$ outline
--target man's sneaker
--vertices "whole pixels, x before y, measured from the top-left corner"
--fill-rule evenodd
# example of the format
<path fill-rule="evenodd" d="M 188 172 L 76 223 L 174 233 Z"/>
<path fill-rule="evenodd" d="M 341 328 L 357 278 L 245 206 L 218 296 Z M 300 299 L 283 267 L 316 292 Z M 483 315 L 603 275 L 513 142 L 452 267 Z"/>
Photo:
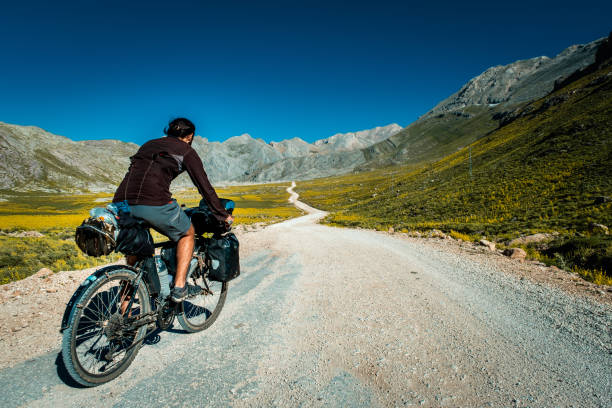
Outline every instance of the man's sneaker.
<path fill-rule="evenodd" d="M 176 286 L 172 288 L 170 295 L 171 300 L 177 303 L 179 303 L 186 299 L 188 294 L 188 289 L 187 285 L 183 287 L 178 287 Z"/>
<path fill-rule="evenodd" d="M 202 293 L 203 291 L 202 287 L 195 285 L 188 284 L 187 286 L 188 288 L 188 295 L 189 297 L 196 296 Z"/>

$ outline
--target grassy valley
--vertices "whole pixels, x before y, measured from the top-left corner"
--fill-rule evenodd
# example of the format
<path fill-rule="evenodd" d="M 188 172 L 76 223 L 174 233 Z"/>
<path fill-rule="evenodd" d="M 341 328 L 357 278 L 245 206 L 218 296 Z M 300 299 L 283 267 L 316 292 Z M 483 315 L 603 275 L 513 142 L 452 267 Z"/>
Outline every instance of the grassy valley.
<path fill-rule="evenodd" d="M 541 257 L 545 261 L 582 271 L 585 276 L 612 284 L 612 240 L 610 236 L 593 230 L 593 224 L 611 225 L 612 221 L 612 150 L 612 68 L 608 66 L 569 84 L 549 95 L 507 114 L 503 126 L 485 135 L 476 141 L 436 162 L 382 168 L 370 172 L 300 183 L 297 189 L 304 201 L 316 207 L 332 211 L 326 222 L 337 225 L 384 229 L 393 228 L 397 231 L 439 229 L 463 234 L 474 239 L 483 236 L 502 242 L 512 237 L 539 232 L 554 232 L 560 238 L 539 251 L 531 250 L 532 255 Z"/>
<path fill-rule="evenodd" d="M 14 193 L 4 196 L 4 201 L 0 202 L 0 284 L 22 279 L 35 273 L 43 267 L 49 268 L 55 272 L 62 270 L 75 270 L 112 262 L 121 258 L 120 254 L 112 254 L 106 257 L 95 258 L 84 255 L 74 243 L 74 230 L 88 215 L 89 209 L 98 206 L 104 206 L 111 201 L 112 195 L 103 193 L 97 194 L 67 195 L 31 193 Z M 217 189 L 219 196 L 232 199 L 236 202 L 236 225 L 246 225 L 258 223 L 271 223 L 301 215 L 301 212 L 287 202 L 288 195 L 285 190 L 289 184 L 268 184 L 264 185 L 237 186 Z M 201 200 L 198 192 L 194 190 L 177 191 L 175 195 L 179 203 L 194 207 Z M 36 231 L 44 236 L 14 236 L 17 235 L 39 235 L 37 234 L 23 234 L 24 231 Z M 166 238 L 154 232 L 154 239 L 161 240 Z"/>

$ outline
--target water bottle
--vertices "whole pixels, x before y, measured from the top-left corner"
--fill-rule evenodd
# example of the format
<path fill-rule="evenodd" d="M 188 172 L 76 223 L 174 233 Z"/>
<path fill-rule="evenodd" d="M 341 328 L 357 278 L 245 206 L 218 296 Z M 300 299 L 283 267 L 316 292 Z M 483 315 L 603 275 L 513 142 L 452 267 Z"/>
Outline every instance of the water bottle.
<path fill-rule="evenodd" d="M 163 300 L 170 295 L 170 285 L 172 281 L 172 277 L 168 274 L 168 270 L 166 265 L 164 261 L 162 260 L 160 255 L 155 255 L 154 257 L 156 268 L 157 273 L 160 281 L 160 295 Z"/>

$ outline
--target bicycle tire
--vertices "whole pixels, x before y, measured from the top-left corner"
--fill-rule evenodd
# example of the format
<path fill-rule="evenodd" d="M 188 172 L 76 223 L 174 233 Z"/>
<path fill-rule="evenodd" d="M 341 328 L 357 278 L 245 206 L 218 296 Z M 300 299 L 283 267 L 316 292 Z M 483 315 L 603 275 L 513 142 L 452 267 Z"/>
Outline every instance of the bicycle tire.
<path fill-rule="evenodd" d="M 75 310 L 63 335 L 62 344 L 62 355 L 64 364 L 68 372 L 75 381 L 84 386 L 96 386 L 113 380 L 128 368 L 134 359 L 146 335 L 147 329 L 145 325 L 124 332 L 125 324 L 120 309 L 121 300 L 129 290 L 125 290 L 127 282 L 133 282 L 137 275 L 135 271 L 127 269 L 110 270 L 102 275 L 87 288 L 74 304 Z M 130 321 L 138 315 L 151 312 L 151 305 L 148 288 L 142 280 L 137 291 L 130 294 L 134 299 L 129 315 Z M 122 357 L 118 358 L 122 348 L 125 350 Z M 92 361 L 88 365 L 86 357 Z M 97 344 L 104 339 L 105 343 Z"/>
<path fill-rule="evenodd" d="M 194 296 L 189 297 L 181 303 L 177 319 L 185 331 L 192 333 L 198 332 L 206 329 L 212 325 L 219 315 L 224 305 L 226 299 L 228 287 L 228 282 L 223 283 L 212 281 L 200 276 L 200 277 L 190 279 L 192 284 L 205 288 L 208 286 L 212 294 L 208 294 L 204 292 Z M 206 286 L 204 283 L 204 279 L 206 279 Z"/>

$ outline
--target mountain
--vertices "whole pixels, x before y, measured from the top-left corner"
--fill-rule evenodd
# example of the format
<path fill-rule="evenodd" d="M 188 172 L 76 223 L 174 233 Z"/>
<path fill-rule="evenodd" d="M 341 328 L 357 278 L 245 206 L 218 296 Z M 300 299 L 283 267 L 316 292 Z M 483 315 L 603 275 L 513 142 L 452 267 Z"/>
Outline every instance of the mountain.
<path fill-rule="evenodd" d="M 299 138 L 294 138 L 292 139 L 284 140 L 280 142 L 271 142 L 270 145 L 280 152 L 284 158 L 290 157 L 294 157 L 305 156 L 312 153 L 317 153 L 317 149 L 313 145 L 306 142 Z"/>
<path fill-rule="evenodd" d="M 264 164 L 243 175 L 241 181 L 247 182 L 262 182 L 284 180 L 301 180 L 348 173 L 367 162 L 366 156 L 363 150 L 373 144 L 386 139 L 402 130 L 402 126 L 395 124 L 384 126 L 362 131 L 336 134 L 328 138 L 316 141 L 312 144 L 308 144 L 300 139 L 293 139 L 279 143 L 272 143 L 271 145 L 286 154 L 282 160 Z M 296 154 L 287 154 L 292 151 Z"/>
<path fill-rule="evenodd" d="M 517 104 L 534 100 L 546 95 L 553 90 L 555 81 L 589 65 L 594 62 L 597 49 L 604 40 L 603 38 L 584 45 L 572 45 L 553 58 L 542 56 L 526 60 L 520 60 L 504 66 L 494 66 L 469 81 L 458 91 L 442 101 L 424 116 L 429 117 L 463 109 L 470 106 L 486 105 L 495 105 L 500 103 Z"/>
<path fill-rule="evenodd" d="M 76 142 L 64 137 L 55 135 L 36 127 L 12 125 L 0 122 L 0 190 L 23 191 L 93 191 L 108 190 L 108 186 L 123 178 L 129 164 L 129 157 L 139 149 L 137 145 L 114 140 L 80 141 Z"/>
<path fill-rule="evenodd" d="M 227 139 L 224 143 L 216 142 L 209 142 L 205 139 L 197 136 L 192 145 L 202 159 L 206 170 L 210 179 L 213 183 L 217 183 L 231 181 L 235 181 L 240 177 L 256 168 L 263 165 L 281 160 L 283 156 L 278 150 L 261 139 L 256 139 L 247 134 L 244 134 Z M 188 176 L 184 179 L 188 180 Z"/>
<path fill-rule="evenodd" d="M 340 152 L 366 148 L 376 143 L 386 139 L 402 130 L 402 127 L 396 124 L 392 124 L 384 127 L 377 127 L 373 129 L 365 130 L 353 133 L 335 134 L 329 138 L 316 141 L 314 144 L 319 150 L 319 152 L 331 151 Z"/>
<path fill-rule="evenodd" d="M 247 134 L 230 138 L 223 142 L 209 142 L 200 136 L 194 139 L 193 146 L 202 159 L 211 181 L 216 183 L 231 182 L 263 182 L 321 177 L 352 171 L 356 166 L 365 163 L 365 157 L 361 150 L 400 131 L 402 128 L 396 124 L 361 131 L 334 135 L 329 138 L 316 141 L 310 144 L 298 138 L 268 143 L 261 139 L 256 139 Z M 186 176 L 177 181 L 177 185 L 190 184 Z"/>
<path fill-rule="evenodd" d="M 68 191 L 112 191 L 121 180 L 129 165 L 129 157 L 137 151 L 139 145 L 112 140 L 86 141 L 75 142 L 65 137 L 55 135 L 37 127 L 12 125 L 0 122 L 0 190 L 61 192 Z M 385 138 L 402 129 L 397 124 L 386 126 L 364 131 L 335 135 L 327 139 L 310 144 L 298 138 L 269 143 L 246 134 L 230 138 L 223 142 L 211 142 L 199 136 L 194 137 L 193 146 L 202 159 L 211 181 L 217 183 L 256 181 L 260 182 L 309 177 L 318 177 L 334 174 L 346 173 L 365 161 L 360 149 Z M 172 184 L 176 188 L 193 186 L 187 174 L 181 176 Z"/>
<path fill-rule="evenodd" d="M 352 171 L 357 167 L 366 163 L 366 159 L 364 153 L 360 150 L 353 150 L 351 151 L 346 151 L 323 154 L 310 154 L 306 156 L 291 157 L 259 168 L 251 174 L 246 174 L 241 180 L 245 182 L 261 182 L 291 180 L 304 180 L 348 173 Z"/>
<path fill-rule="evenodd" d="M 439 103 L 427 113 L 401 131 L 379 143 L 373 145 L 363 150 L 368 162 L 359 169 L 363 170 L 392 164 L 407 163 L 415 164 L 439 159 L 475 141 L 497 128 L 505 114 L 524 104 L 542 97 L 552 91 L 556 82 L 560 81 L 594 62 L 596 53 L 600 45 L 604 43 L 604 39 L 600 39 L 587 44 L 570 46 L 554 58 L 540 57 L 519 61 L 503 66 L 492 67 L 466 83 L 461 89 Z"/>

